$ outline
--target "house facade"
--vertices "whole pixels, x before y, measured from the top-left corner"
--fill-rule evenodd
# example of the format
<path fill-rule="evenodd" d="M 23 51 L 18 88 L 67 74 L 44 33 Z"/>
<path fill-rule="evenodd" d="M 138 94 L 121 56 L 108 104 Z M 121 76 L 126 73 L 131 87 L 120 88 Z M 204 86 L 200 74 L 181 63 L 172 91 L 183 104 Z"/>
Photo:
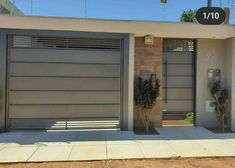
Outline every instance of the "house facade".
<path fill-rule="evenodd" d="M 19 16 L 0 16 L 0 125 L 1 131 L 9 131 L 17 129 L 100 129 L 131 130 L 135 127 L 142 127 L 141 121 L 134 102 L 134 90 L 137 77 L 149 77 L 154 74 L 160 81 L 160 93 L 151 115 L 151 126 L 158 127 L 165 125 L 191 125 L 214 128 L 219 125 L 209 88 L 210 83 L 216 80 L 220 81 L 223 88 L 227 88 L 230 92 L 230 101 L 229 108 L 231 121 L 229 121 L 231 128 L 235 130 L 235 108 L 234 95 L 235 76 L 232 72 L 235 65 L 235 27 L 231 25 L 208 26 L 188 23 L 175 23 L 132 21 L 80 19 Z"/>

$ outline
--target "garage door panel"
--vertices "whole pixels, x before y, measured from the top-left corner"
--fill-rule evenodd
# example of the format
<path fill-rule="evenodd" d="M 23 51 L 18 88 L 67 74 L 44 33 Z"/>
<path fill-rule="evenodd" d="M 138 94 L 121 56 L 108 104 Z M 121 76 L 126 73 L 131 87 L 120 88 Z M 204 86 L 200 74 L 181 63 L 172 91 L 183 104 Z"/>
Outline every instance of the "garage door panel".
<path fill-rule="evenodd" d="M 72 92 L 64 91 L 11 91 L 10 94 L 11 99 L 10 100 L 10 104 L 29 104 L 27 105 L 34 104 L 119 104 L 120 102 L 120 92 L 116 91 L 104 92 L 106 91 L 88 92 L 80 92 L 70 91 Z"/>
<path fill-rule="evenodd" d="M 51 49 L 35 49 L 13 48 L 11 51 L 11 61 L 16 62 L 48 62 L 69 63 L 101 63 L 120 64 L 121 60 L 120 59 L 120 51 L 115 51 L 109 50 L 111 51 L 103 50 L 67 50 L 63 49 L 59 50 Z"/>
<path fill-rule="evenodd" d="M 57 76 L 78 77 L 120 77 L 120 65 L 107 65 L 87 64 L 61 64 L 41 63 L 11 63 L 10 71 L 10 75 L 15 76 Z"/>
<path fill-rule="evenodd" d="M 122 62 L 121 39 L 93 38 L 82 38 L 76 37 L 72 38 L 64 37 L 36 36 L 14 36 L 10 36 L 9 81 L 8 91 L 9 95 L 9 119 L 11 129 L 109 129 L 120 130 L 120 120 L 122 105 L 121 101 L 122 89 Z"/>
<path fill-rule="evenodd" d="M 66 129 L 66 120 L 60 121 L 56 119 L 49 120 L 37 119 L 11 119 L 11 129 Z"/>
<path fill-rule="evenodd" d="M 120 115 L 120 106 L 118 105 L 13 105 L 9 107 L 10 114 L 10 118 L 18 119 L 23 118 L 55 118 L 55 116 L 58 118 L 76 118 L 81 117 L 85 118 L 92 117 L 106 117 L 110 118 L 115 117 L 119 117 Z"/>
<path fill-rule="evenodd" d="M 111 90 L 116 91 L 120 90 L 120 79 L 118 78 L 67 78 L 59 77 L 55 78 L 47 77 L 11 77 L 10 82 L 10 90 L 85 90 Z"/>

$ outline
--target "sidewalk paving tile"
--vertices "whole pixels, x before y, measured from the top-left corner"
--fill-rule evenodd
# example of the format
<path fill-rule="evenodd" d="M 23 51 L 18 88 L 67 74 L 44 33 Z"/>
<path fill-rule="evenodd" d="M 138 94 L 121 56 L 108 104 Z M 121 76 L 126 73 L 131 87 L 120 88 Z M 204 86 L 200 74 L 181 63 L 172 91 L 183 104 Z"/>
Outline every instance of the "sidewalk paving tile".
<path fill-rule="evenodd" d="M 201 146 L 195 142 L 191 140 L 170 140 L 166 142 L 182 157 L 206 157 L 211 156 L 211 154 L 207 149 L 202 146 Z"/>
<path fill-rule="evenodd" d="M 25 131 L 13 132 L 0 134 L 0 162 L 21 162 L 32 161 L 36 162 L 47 161 L 64 161 L 68 160 L 72 161 L 81 160 L 95 160 L 118 159 L 158 158 L 186 157 L 227 156 L 235 156 L 235 133 L 217 134 L 201 127 L 164 127 L 162 128 L 156 128 L 160 135 L 137 135 L 130 131 L 104 131 L 98 132 L 60 131 L 30 131 L 32 132 Z"/>
<path fill-rule="evenodd" d="M 235 156 L 235 145 L 231 143 L 227 142 L 225 141 L 227 140 L 204 140 L 200 141 L 197 141 L 197 143 L 201 143 L 199 144 L 209 151 L 212 155 L 213 156 Z"/>
<path fill-rule="evenodd" d="M 118 144 L 120 145 L 114 144 L 107 144 L 107 153 L 108 159 L 125 159 L 144 158 L 144 156 L 138 144 Z"/>
<path fill-rule="evenodd" d="M 32 162 L 45 161 L 64 161 L 68 160 L 69 155 L 72 149 L 72 145 L 68 146 L 69 145 L 63 146 L 64 145 L 56 146 L 58 145 L 55 145 L 51 146 L 40 146 L 34 154 L 30 157 L 28 161 Z"/>
<path fill-rule="evenodd" d="M 70 154 L 69 160 L 103 160 L 107 159 L 106 146 L 107 145 L 89 145 L 91 146 L 85 145 L 74 145 L 74 146 Z"/>
<path fill-rule="evenodd" d="M 6 147 L 1 150 L 0 151 L 0 162 L 26 162 L 33 153 L 37 150 L 38 146 L 30 145 L 28 146 L 24 146 L 10 147 Z"/>
<path fill-rule="evenodd" d="M 151 142 L 153 143 L 139 143 L 139 145 L 143 153 L 145 158 L 170 158 L 174 157 L 179 156 L 166 142 L 159 142 L 155 143 Z"/>

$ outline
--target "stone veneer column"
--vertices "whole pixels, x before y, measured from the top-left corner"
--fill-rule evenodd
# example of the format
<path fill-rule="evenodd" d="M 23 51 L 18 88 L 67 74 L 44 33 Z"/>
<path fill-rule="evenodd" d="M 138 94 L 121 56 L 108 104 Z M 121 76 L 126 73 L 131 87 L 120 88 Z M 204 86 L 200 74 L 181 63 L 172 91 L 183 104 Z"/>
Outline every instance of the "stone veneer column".
<path fill-rule="evenodd" d="M 136 81 L 142 71 L 148 71 L 153 72 L 157 74 L 157 77 L 160 81 L 160 88 L 162 87 L 162 38 L 154 38 L 154 44 L 152 45 L 145 45 L 144 41 L 144 37 L 136 37 L 135 40 L 135 56 L 134 60 L 135 66 L 134 64 L 135 69 L 134 71 L 135 83 L 136 85 Z M 162 89 L 160 89 L 160 95 L 157 100 L 157 102 L 155 106 L 151 115 L 151 126 L 154 127 L 159 127 L 161 126 L 162 114 L 162 110 L 161 106 L 162 102 Z M 143 126 L 136 108 L 134 108 L 134 127 L 137 128 L 142 128 Z"/>

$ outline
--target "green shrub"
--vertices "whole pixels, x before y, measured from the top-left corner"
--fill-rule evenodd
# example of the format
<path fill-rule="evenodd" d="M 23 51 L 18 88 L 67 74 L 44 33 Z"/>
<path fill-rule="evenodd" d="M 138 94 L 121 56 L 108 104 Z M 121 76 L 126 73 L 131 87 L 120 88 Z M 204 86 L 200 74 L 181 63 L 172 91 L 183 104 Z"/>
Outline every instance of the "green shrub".
<path fill-rule="evenodd" d="M 218 116 L 219 122 L 220 120 L 221 128 L 221 129 L 223 133 L 228 126 L 228 118 L 229 116 L 227 106 L 228 106 L 229 96 L 229 91 L 226 89 L 221 90 L 221 86 L 219 82 L 215 82 L 211 88 L 210 87 L 210 92 L 212 96 L 215 100 L 216 104 L 216 111 Z"/>
<path fill-rule="evenodd" d="M 192 112 L 188 113 L 187 112 L 185 120 L 191 122 L 189 123 L 193 123 L 194 119 L 194 113 Z"/>
<path fill-rule="evenodd" d="M 145 128 L 148 133 L 149 131 L 150 119 L 150 115 L 153 107 L 156 101 L 156 100 L 160 93 L 160 87 L 159 80 L 152 77 L 155 75 L 152 75 L 151 78 L 147 79 L 144 80 L 143 78 L 139 77 L 137 83 L 135 90 L 135 103 L 137 107 L 141 117 L 141 119 Z"/>

